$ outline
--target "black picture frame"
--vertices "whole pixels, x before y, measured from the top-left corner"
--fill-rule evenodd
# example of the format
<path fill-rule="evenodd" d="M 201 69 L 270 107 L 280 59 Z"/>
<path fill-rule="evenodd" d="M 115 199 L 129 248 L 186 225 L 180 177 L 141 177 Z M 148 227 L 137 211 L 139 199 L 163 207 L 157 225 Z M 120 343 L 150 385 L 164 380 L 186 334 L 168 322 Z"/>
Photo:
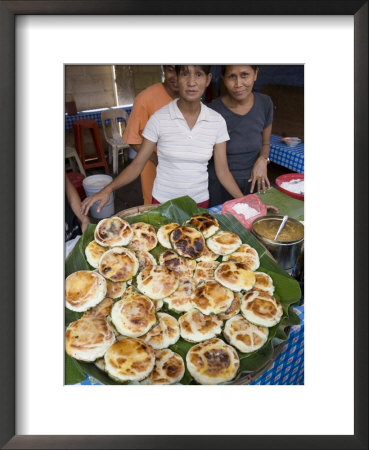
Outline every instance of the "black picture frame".
<path fill-rule="evenodd" d="M 0 378 L 0 445 L 5 449 L 46 448 L 88 448 L 177 449 L 181 448 L 228 449 L 254 448 L 259 449 L 308 449 L 312 448 L 331 449 L 368 449 L 368 443 L 368 272 L 368 27 L 368 1 L 362 0 L 262 0 L 246 1 L 236 0 L 232 3 L 214 0 L 189 0 L 183 2 L 168 0 L 114 0 L 62 1 L 54 0 L 32 1 L 0 1 L 0 96 L 1 100 L 0 123 L 1 158 L 0 171 L 0 193 L 3 209 L 0 220 L 0 247 L 4 256 L 0 260 L 0 336 Z M 193 14 L 217 15 L 234 14 L 242 15 L 352 15 L 354 19 L 354 79 L 355 83 L 354 96 L 354 180 L 354 233 L 354 308 L 355 328 L 354 345 L 354 435 L 324 436 L 245 436 L 241 435 L 229 436 L 101 436 L 97 435 L 79 436 L 15 435 L 15 297 L 16 289 L 15 268 L 15 229 L 16 225 L 15 204 L 15 15 L 42 14 L 122 15 Z M 344 174 L 341 186 L 344 190 Z"/>

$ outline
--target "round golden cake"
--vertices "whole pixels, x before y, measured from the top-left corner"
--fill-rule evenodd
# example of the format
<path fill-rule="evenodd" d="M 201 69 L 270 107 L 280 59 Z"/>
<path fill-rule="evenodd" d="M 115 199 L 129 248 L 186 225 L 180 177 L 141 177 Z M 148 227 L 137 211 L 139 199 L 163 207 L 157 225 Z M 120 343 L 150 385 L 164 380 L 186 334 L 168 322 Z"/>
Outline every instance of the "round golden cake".
<path fill-rule="evenodd" d="M 180 226 L 175 229 L 171 232 L 170 237 L 170 241 L 173 249 L 181 256 L 188 257 L 186 258 L 196 259 L 200 257 L 204 251 L 206 245 L 204 237 L 201 232 L 196 229 L 192 227 L 186 226 Z"/>
<path fill-rule="evenodd" d="M 235 349 L 219 338 L 214 338 L 198 344 L 192 347 L 188 352 L 186 356 L 187 369 L 196 381 L 201 384 L 210 385 L 226 382 L 231 380 L 236 376 L 240 363 L 238 355 Z"/>
<path fill-rule="evenodd" d="M 191 310 L 178 318 L 181 337 L 187 341 L 192 342 L 200 342 L 212 338 L 221 333 L 221 329 L 223 322 L 217 315 L 206 315 L 196 310 Z"/>
<path fill-rule="evenodd" d="M 81 270 L 73 273 L 68 276 L 65 281 L 66 307 L 72 311 L 81 312 L 85 312 L 90 308 L 95 306 L 105 298 L 107 289 L 106 285 L 106 281 L 104 277 L 98 273 L 94 271 Z"/>
<path fill-rule="evenodd" d="M 118 248 L 113 248 L 104 253 L 99 262 L 99 273 L 108 279 L 114 282 L 124 281 L 128 281 L 137 273 L 139 265 L 138 261 L 133 251 L 123 247 L 116 247 Z"/>
<path fill-rule="evenodd" d="M 193 307 L 199 310 L 204 314 L 217 314 L 225 312 L 230 306 L 234 298 L 234 294 L 233 291 L 223 286 L 216 281 L 212 281 L 208 280 L 199 284 L 196 288 L 192 299 L 191 300 Z"/>
<path fill-rule="evenodd" d="M 223 334 L 227 341 L 242 353 L 249 353 L 260 349 L 267 341 L 269 332 L 268 328 L 255 325 L 246 320 L 241 314 L 238 314 L 226 321 Z"/>
<path fill-rule="evenodd" d="M 128 337 L 117 340 L 106 352 L 104 356 L 105 368 L 106 371 L 114 380 L 123 382 L 128 381 L 140 381 L 147 377 L 150 374 L 154 367 L 155 361 L 155 356 L 154 349 L 149 345 L 145 343 L 142 339 Z"/>
<path fill-rule="evenodd" d="M 104 316 L 95 316 L 91 315 L 70 323 L 66 331 L 65 350 L 68 355 L 76 359 L 87 362 L 91 362 L 103 356 L 107 350 L 115 341 L 115 336 L 112 328 Z"/>
<path fill-rule="evenodd" d="M 144 295 L 137 293 L 123 298 L 114 304 L 111 310 L 111 320 L 117 330 L 121 335 L 131 337 L 139 337 L 145 334 L 158 322 L 155 313 L 155 305 L 149 298 Z"/>
<path fill-rule="evenodd" d="M 260 291 L 252 290 L 244 295 L 241 300 L 241 313 L 248 321 L 256 325 L 267 327 L 271 327 L 279 323 L 283 314 L 283 310 L 280 302 L 268 293 Z"/>
<path fill-rule="evenodd" d="M 255 275 L 253 271 L 244 269 L 243 263 L 237 263 L 229 261 L 220 263 L 218 267 L 214 270 L 214 279 L 224 286 L 234 291 L 239 292 L 242 290 L 248 291 L 248 290 L 252 289 L 255 283 Z"/>
<path fill-rule="evenodd" d="M 125 220 L 115 216 L 113 217 L 104 219 L 98 222 L 95 229 L 94 234 L 94 238 L 96 242 L 100 245 L 105 247 L 124 246 L 128 244 L 131 240 L 133 236 L 133 231 L 129 223 Z"/>
<path fill-rule="evenodd" d="M 169 270 L 166 266 L 149 266 L 139 273 L 137 277 L 137 287 L 139 290 L 150 298 L 158 300 L 166 297 L 172 294 L 177 289 L 179 282 L 178 275 L 174 272 Z"/>
<path fill-rule="evenodd" d="M 234 252 L 241 246 L 242 242 L 240 237 L 236 234 L 232 232 L 228 231 L 219 231 L 215 234 L 206 240 L 206 244 L 211 251 L 218 255 L 226 255 Z"/>
<path fill-rule="evenodd" d="M 150 224 L 142 222 L 138 222 L 131 225 L 133 232 L 133 236 L 131 240 L 128 245 L 128 248 L 135 250 L 144 250 L 149 251 L 156 247 L 157 243 L 157 237 L 155 228 Z"/>
<path fill-rule="evenodd" d="M 205 239 L 207 239 L 218 231 L 220 227 L 217 219 L 208 213 L 205 213 L 194 216 L 187 221 L 186 220 L 186 225 L 194 227 L 198 229 L 203 235 Z"/>

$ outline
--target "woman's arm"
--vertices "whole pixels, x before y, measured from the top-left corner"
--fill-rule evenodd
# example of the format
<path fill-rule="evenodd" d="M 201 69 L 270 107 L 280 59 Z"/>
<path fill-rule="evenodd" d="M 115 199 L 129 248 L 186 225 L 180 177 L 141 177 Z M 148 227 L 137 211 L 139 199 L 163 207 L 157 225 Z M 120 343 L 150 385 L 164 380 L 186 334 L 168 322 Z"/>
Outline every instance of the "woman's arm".
<path fill-rule="evenodd" d="M 156 167 L 158 164 L 158 159 L 156 151 L 153 151 L 149 159 Z M 141 149 L 142 144 L 130 144 L 130 147 L 134 149 L 136 153 L 140 153 L 139 152 Z"/>
<path fill-rule="evenodd" d="M 73 212 L 76 216 L 79 221 L 80 221 L 81 225 L 82 232 L 84 232 L 90 222 L 90 220 L 87 215 L 83 215 L 81 212 L 81 200 L 78 193 L 76 188 L 72 183 L 67 175 L 65 175 L 65 190 L 68 201 Z"/>
<path fill-rule="evenodd" d="M 112 182 L 99 192 L 87 198 L 82 202 L 81 211 L 82 214 L 87 214 L 90 208 L 95 202 L 99 202 L 96 212 L 100 212 L 103 206 L 107 203 L 112 192 L 121 187 L 128 184 L 137 178 L 154 150 L 156 143 L 150 141 L 144 138 L 143 142 L 139 151 L 135 158 Z"/>
<path fill-rule="evenodd" d="M 270 184 L 269 180 L 267 176 L 267 160 L 269 156 L 270 146 L 270 137 L 272 128 L 272 123 L 262 131 L 262 145 L 259 156 L 255 163 L 253 167 L 251 176 L 249 180 L 251 183 L 250 191 L 252 194 L 256 183 L 257 187 L 257 191 L 259 192 L 263 191 L 265 193 L 266 186 L 270 189 Z"/>
<path fill-rule="evenodd" d="M 242 192 L 239 188 L 232 175 L 229 169 L 227 160 L 226 151 L 226 142 L 215 144 L 213 153 L 214 159 L 215 170 L 217 177 L 226 190 L 235 198 L 240 198 L 244 196 Z"/>

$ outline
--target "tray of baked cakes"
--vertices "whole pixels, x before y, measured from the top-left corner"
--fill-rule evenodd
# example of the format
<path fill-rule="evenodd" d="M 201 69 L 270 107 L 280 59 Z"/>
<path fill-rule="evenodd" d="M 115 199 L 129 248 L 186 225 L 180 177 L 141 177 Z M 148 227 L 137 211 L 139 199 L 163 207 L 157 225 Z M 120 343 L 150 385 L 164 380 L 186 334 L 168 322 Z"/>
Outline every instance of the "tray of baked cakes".
<path fill-rule="evenodd" d="M 190 197 L 182 197 L 162 204 L 133 208 L 102 220 L 95 225 L 90 224 L 66 260 L 65 277 L 65 332 L 66 370 L 87 374 L 102 383 L 115 385 L 136 384 L 152 385 L 157 384 L 249 384 L 269 366 L 281 350 L 288 337 L 290 327 L 300 322 L 292 307 L 299 302 L 301 295 L 299 284 L 271 258 L 260 242 L 230 214 L 215 214 L 200 208 Z M 73 379 L 66 372 L 66 381 Z"/>

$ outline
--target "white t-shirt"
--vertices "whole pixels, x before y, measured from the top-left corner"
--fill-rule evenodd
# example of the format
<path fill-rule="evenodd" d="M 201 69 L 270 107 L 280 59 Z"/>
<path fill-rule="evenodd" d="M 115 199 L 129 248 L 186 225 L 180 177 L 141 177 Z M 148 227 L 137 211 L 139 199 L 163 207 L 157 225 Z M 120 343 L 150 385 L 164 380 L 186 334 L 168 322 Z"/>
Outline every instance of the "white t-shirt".
<path fill-rule="evenodd" d="M 147 139 L 157 144 L 158 163 L 152 196 L 161 203 L 168 200 L 186 195 L 190 196 L 197 204 L 209 200 L 207 163 L 212 158 L 214 145 L 229 140 L 226 123 L 221 115 L 201 103 L 201 110 L 195 126 L 190 130 L 187 123 L 177 105 L 178 98 L 167 105 L 155 112 L 148 121 L 142 134 Z"/>

